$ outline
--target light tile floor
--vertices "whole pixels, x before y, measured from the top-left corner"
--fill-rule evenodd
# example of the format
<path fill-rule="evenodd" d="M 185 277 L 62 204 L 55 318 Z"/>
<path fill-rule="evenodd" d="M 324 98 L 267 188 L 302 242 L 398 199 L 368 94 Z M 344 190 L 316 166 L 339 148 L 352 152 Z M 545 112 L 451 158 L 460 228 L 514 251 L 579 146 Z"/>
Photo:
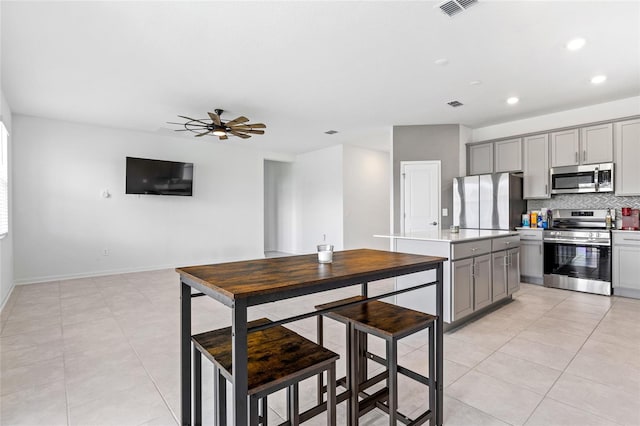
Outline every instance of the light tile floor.
<path fill-rule="evenodd" d="M 0 425 L 175 425 L 179 409 L 179 284 L 175 271 L 159 271 L 18 286 L 1 314 L 0 351 Z M 538 425 L 542 426 L 595 425 L 640 425 L 640 301 L 583 294 L 523 284 L 511 303 L 445 336 L 445 425 Z M 250 311 L 250 319 L 262 317 L 279 318 L 309 310 L 316 304 L 352 295 L 358 290 L 353 288 L 263 306 Z M 230 325 L 230 310 L 214 301 L 203 297 L 193 299 L 193 333 Z M 426 372 L 427 353 L 424 336 L 413 336 L 400 342 L 400 364 Z M 424 395 L 418 385 L 402 379 L 400 408 L 410 415 L 424 408 Z M 344 373 L 344 327 L 326 320 L 326 345 L 342 355 L 338 371 Z M 282 394 L 270 398 L 270 424 L 281 422 L 285 405 Z M 315 320 L 309 319 L 292 325 L 296 331 L 315 339 Z M 313 382 L 307 380 L 301 390 L 301 406 L 310 406 L 314 402 Z M 375 411 L 362 418 L 362 425 L 387 425 L 384 415 Z M 210 367 L 204 362 L 205 401 L 210 402 Z M 211 403 L 205 405 L 205 422 L 212 420 Z M 382 352 L 381 342 L 374 339 L 370 344 L 374 351 Z M 371 285 L 379 291 L 389 288 L 390 282 Z M 310 424 L 324 425 L 324 417 L 317 416 Z M 344 406 L 338 410 L 340 424 L 344 424 Z"/>

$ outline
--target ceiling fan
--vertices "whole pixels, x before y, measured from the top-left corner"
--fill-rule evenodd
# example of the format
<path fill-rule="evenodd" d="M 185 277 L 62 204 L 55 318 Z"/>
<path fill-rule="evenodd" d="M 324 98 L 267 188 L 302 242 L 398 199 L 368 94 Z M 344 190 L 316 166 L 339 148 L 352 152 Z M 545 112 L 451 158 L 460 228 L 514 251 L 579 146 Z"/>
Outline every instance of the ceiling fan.
<path fill-rule="evenodd" d="M 196 137 L 201 137 L 209 134 L 219 137 L 220 140 L 226 140 L 230 136 L 236 136 L 245 139 L 250 138 L 252 134 L 264 134 L 265 124 L 259 123 L 250 123 L 248 118 L 241 116 L 226 122 L 222 121 L 221 116 L 224 110 L 215 108 L 214 112 L 208 112 L 209 119 L 196 119 L 180 115 L 177 116 L 189 121 L 185 123 L 180 123 L 168 122 L 168 124 L 175 124 L 184 126 L 184 129 L 177 129 L 174 131 L 189 131 L 196 133 Z"/>

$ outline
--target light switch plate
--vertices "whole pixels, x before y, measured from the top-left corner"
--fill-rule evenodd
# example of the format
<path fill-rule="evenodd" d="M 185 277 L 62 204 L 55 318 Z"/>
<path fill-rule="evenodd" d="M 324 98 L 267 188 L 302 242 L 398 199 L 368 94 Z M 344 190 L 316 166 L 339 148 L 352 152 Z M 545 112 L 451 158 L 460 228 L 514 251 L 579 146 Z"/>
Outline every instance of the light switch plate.
<path fill-rule="evenodd" d="M 448 215 L 448 208 L 443 208 L 442 211 L 442 215 L 443 217 L 447 217 Z"/>

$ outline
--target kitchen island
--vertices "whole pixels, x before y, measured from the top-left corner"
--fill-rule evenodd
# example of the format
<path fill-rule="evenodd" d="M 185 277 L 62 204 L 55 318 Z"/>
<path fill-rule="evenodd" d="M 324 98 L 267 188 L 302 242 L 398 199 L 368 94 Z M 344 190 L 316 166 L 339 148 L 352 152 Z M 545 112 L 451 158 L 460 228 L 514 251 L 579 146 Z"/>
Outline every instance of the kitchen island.
<path fill-rule="evenodd" d="M 435 230 L 374 236 L 391 239 L 391 249 L 398 252 L 436 256 L 448 258 L 443 265 L 443 313 L 446 330 L 452 328 L 488 311 L 493 307 L 510 300 L 513 293 L 519 289 L 520 278 L 519 265 L 519 235 L 517 231 L 460 229 L 457 234 L 443 229 Z M 436 296 L 432 289 L 427 288 L 408 294 L 399 294 L 395 299 L 399 305 L 429 313 L 436 312 Z M 396 290 L 407 288 L 423 282 L 435 279 L 432 270 L 396 278 Z"/>

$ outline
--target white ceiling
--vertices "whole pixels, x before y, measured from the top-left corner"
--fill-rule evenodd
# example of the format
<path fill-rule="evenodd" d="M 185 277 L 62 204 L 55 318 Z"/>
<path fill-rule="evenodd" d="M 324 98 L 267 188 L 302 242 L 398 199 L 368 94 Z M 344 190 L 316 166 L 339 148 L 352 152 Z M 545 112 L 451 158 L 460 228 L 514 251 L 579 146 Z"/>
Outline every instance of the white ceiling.
<path fill-rule="evenodd" d="M 267 134 L 244 141 L 234 138 L 226 142 L 276 151 L 299 153 L 338 143 L 350 143 L 387 150 L 392 125 L 459 123 L 475 127 L 633 96 L 640 94 L 640 1 L 480 1 L 477 5 L 450 19 L 429 1 L 354 2 L 295 1 L 279 2 L 54 2 L 1 2 L 2 87 L 13 112 L 121 128 L 166 133 L 177 114 L 200 117 L 217 107 L 229 111 L 223 117 L 230 119 L 241 114 L 268 125 Z M 586 47 L 576 53 L 566 50 L 565 43 L 576 36 L 587 39 Z M 609 76 L 603 85 L 593 86 L 589 79 L 600 72 Z M 506 105 L 505 98 L 516 95 L 522 100 L 515 106 Z M 445 103 L 459 99 L 465 106 L 454 109 Z M 448 58 L 446 67 L 433 64 L 438 58 Z M 340 132 L 332 137 L 322 133 L 330 128 Z M 470 86 L 471 80 L 482 80 L 482 85 Z M 223 143 L 208 137 L 202 143 Z"/>

